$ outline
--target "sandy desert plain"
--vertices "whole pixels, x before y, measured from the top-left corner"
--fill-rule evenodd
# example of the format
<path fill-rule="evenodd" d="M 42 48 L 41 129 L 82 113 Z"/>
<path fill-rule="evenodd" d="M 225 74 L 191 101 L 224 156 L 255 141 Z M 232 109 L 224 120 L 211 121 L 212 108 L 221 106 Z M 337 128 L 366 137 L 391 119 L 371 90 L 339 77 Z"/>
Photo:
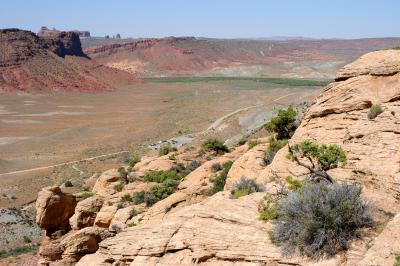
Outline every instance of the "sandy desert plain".
<path fill-rule="evenodd" d="M 136 84 L 120 88 L 112 92 L 94 93 L 42 94 L 28 94 L 22 93 L 2 94 L 0 101 L 0 176 L 2 183 L 0 190 L 0 207 L 19 207 L 34 201 L 37 193 L 41 187 L 70 180 L 78 186 L 93 174 L 117 166 L 122 163 L 128 154 L 145 154 L 151 152 L 148 148 L 149 144 L 162 140 L 183 135 L 194 137 L 193 144 L 213 135 L 224 140 L 243 134 L 250 134 L 252 130 L 258 127 L 281 106 L 296 105 L 312 100 L 327 81 L 323 81 L 263 78 L 214 78 L 152 78 Z"/>

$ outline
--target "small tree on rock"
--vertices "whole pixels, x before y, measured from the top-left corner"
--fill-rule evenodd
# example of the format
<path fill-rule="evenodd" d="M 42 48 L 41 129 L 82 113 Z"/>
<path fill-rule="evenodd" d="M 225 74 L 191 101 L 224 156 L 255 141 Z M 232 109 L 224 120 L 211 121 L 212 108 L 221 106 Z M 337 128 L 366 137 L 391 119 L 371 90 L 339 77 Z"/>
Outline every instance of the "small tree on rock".
<path fill-rule="evenodd" d="M 326 172 L 331 169 L 336 168 L 345 164 L 347 160 L 346 155 L 343 149 L 339 146 L 334 144 L 332 145 L 326 145 L 324 144 L 320 145 L 316 144 L 309 140 L 306 140 L 298 144 L 293 145 L 289 145 L 289 158 L 293 160 L 298 164 L 306 168 L 310 171 L 310 179 L 313 181 L 319 181 L 322 179 L 331 183 L 335 183 L 334 182 L 333 178 Z M 300 159 L 306 159 L 305 161 Z"/>
<path fill-rule="evenodd" d="M 285 139 L 289 139 L 292 135 L 294 131 L 296 128 L 296 117 L 297 113 L 293 107 L 289 107 L 287 110 L 283 109 L 279 110 L 278 114 L 269 121 L 265 126 L 266 130 L 272 133 L 276 133 L 277 134 L 276 138 L 279 140 Z"/>

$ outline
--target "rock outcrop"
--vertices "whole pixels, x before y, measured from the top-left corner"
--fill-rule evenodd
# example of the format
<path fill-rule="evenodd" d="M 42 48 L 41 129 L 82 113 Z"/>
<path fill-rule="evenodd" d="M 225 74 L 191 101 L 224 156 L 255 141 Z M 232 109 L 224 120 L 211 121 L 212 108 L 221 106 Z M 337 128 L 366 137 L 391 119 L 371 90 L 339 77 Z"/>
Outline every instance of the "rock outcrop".
<path fill-rule="evenodd" d="M 36 223 L 49 234 L 55 231 L 62 229 L 69 229 L 69 219 L 73 214 L 75 209 L 76 203 L 75 195 L 64 194 L 58 186 L 54 187 L 47 187 L 43 189 L 39 192 L 38 197 L 36 203 Z"/>
<path fill-rule="evenodd" d="M 100 196 L 96 195 L 83 200 L 79 202 L 78 203 L 75 209 L 75 211 L 73 215 L 69 220 L 69 222 L 71 226 L 71 228 L 75 230 L 85 228 L 83 227 L 93 226 L 95 219 L 103 204 L 103 198 Z"/>
<path fill-rule="evenodd" d="M 118 84 L 126 84 L 135 80 L 132 76 L 127 73 L 106 67 L 97 65 L 90 60 L 82 50 L 79 36 L 74 32 L 62 32 L 44 37 L 39 37 L 32 32 L 18 29 L 1 29 L 0 34 L 0 91 L 7 91 L 22 90 L 26 91 L 37 90 L 44 90 L 48 89 L 54 91 L 60 90 L 65 91 L 77 90 L 92 91 L 109 90 Z"/>

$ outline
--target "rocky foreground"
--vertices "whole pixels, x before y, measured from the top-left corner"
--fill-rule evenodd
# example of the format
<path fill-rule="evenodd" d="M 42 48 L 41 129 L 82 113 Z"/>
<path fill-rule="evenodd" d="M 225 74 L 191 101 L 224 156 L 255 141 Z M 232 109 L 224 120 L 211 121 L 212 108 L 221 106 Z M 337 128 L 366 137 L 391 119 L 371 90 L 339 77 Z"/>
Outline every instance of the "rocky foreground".
<path fill-rule="evenodd" d="M 369 230 L 362 238 L 352 241 L 350 249 L 331 258 L 314 261 L 301 257 L 283 258 L 279 248 L 270 241 L 269 232 L 274 227 L 273 223 L 259 220 L 258 205 L 266 192 L 258 192 L 234 200 L 231 195 L 232 184 L 243 176 L 255 179 L 269 190 L 284 180 L 287 175 L 302 176 L 306 170 L 287 158 L 287 147 L 282 148 L 268 166 L 265 162 L 266 139 L 259 139 L 255 147 L 250 148 L 247 144 L 233 148 L 226 155 L 200 154 L 195 150 L 183 149 L 165 156 L 143 158 L 131 168 L 127 166 L 122 170 L 112 169 L 88 180 L 87 185 L 92 190 L 78 195 L 67 195 L 58 187 L 44 188 L 39 194 L 37 201 L 37 222 L 46 232 L 39 253 L 39 263 L 43 265 L 172 265 L 385 265 L 394 265 L 396 255 L 400 252 L 400 50 L 386 50 L 367 54 L 339 71 L 336 81 L 328 86 L 313 103 L 290 141 L 291 145 L 309 139 L 317 143 L 338 144 L 346 151 L 348 162 L 345 166 L 328 171 L 336 180 L 360 184 L 363 189 L 363 197 L 375 205 L 377 219 L 384 222 L 381 230 Z M 167 170 L 183 166 L 187 169 L 195 161 L 200 165 L 186 176 L 172 195 L 148 207 L 143 203 L 135 203 L 137 192 L 149 190 L 154 183 L 145 181 L 143 177 L 151 170 Z M 213 179 L 224 170 L 214 169 L 217 164 L 224 165 L 228 161 L 232 162 L 223 191 L 210 196 Z M 382 106 L 383 112 L 373 119 L 366 118 L 372 104 Z M 130 182 L 119 188 L 122 174 Z"/>

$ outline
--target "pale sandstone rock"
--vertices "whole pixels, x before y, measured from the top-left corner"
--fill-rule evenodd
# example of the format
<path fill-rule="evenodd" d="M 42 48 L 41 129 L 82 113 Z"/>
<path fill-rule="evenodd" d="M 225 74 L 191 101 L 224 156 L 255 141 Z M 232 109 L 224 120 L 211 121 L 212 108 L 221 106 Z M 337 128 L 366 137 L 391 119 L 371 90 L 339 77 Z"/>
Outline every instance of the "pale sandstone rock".
<path fill-rule="evenodd" d="M 97 181 L 97 180 L 100 176 L 100 174 L 96 173 L 91 176 L 91 177 L 86 180 L 85 181 L 85 187 L 92 189 L 93 189 L 94 186 Z"/>
<path fill-rule="evenodd" d="M 80 259 L 83 255 L 96 252 L 98 248 L 98 244 L 103 240 L 113 235 L 106 229 L 95 227 L 87 227 L 73 233 L 62 239 L 60 245 L 63 251 L 62 255 L 62 259 L 66 262 L 75 262 Z"/>
<path fill-rule="evenodd" d="M 58 186 L 48 187 L 44 188 L 38 193 L 38 197 L 36 203 L 36 222 L 40 227 L 44 229 L 49 233 L 59 230 L 59 229 L 68 228 L 69 226 L 68 219 L 73 215 L 76 204 L 76 200 L 74 195 L 64 194 Z"/>
<path fill-rule="evenodd" d="M 400 212 L 388 223 L 382 233 L 373 241 L 373 245 L 367 252 L 364 257 L 361 261 L 357 263 L 357 266 L 364 266 L 387 265 L 395 265 L 395 256 L 400 254 Z"/>
<path fill-rule="evenodd" d="M 114 194 L 115 192 L 114 186 L 120 182 L 120 175 L 117 170 L 118 169 L 113 169 L 103 172 L 97 180 L 92 190 L 92 192 L 102 196 L 108 196 Z"/>
<path fill-rule="evenodd" d="M 129 219 L 132 218 L 132 213 L 134 210 L 138 210 L 136 206 L 130 206 L 117 210 L 110 223 L 109 229 L 110 231 L 114 231 L 116 226 L 119 229 L 125 229 L 127 226 L 127 224 L 126 224 Z"/>
<path fill-rule="evenodd" d="M 164 170 L 162 171 L 170 170 L 175 164 L 173 160 L 169 159 L 170 155 L 169 153 L 168 155 L 157 157 L 152 157 L 144 158 L 133 167 L 133 171 L 135 172 L 135 177 L 140 177 L 144 176 L 146 172 L 151 171 L 157 171 Z"/>
<path fill-rule="evenodd" d="M 75 209 L 75 211 L 74 215 L 70 218 L 69 222 L 70 224 L 72 229 L 76 230 L 84 228 L 84 227 L 93 226 L 97 213 L 99 212 L 102 206 L 104 201 L 102 197 L 97 195 L 93 195 L 95 196 L 90 197 L 79 202 L 78 203 Z"/>
<path fill-rule="evenodd" d="M 378 51 L 366 54 L 354 62 L 347 65 L 338 71 L 336 76 L 336 80 L 341 80 L 362 75 L 389 75 L 400 72 L 400 50 L 389 49 L 387 50 Z"/>
<path fill-rule="evenodd" d="M 97 226 L 105 228 L 108 228 L 114 216 L 118 209 L 116 205 L 110 205 L 104 204 L 98 213 L 95 219 L 94 224 Z"/>
<path fill-rule="evenodd" d="M 234 183 L 240 181 L 241 177 L 245 177 L 253 179 L 257 179 L 262 170 L 265 168 L 264 158 L 265 156 L 265 152 L 268 148 L 268 143 L 263 143 L 254 147 L 248 151 L 234 162 L 228 174 L 224 190 L 231 190 Z"/>

